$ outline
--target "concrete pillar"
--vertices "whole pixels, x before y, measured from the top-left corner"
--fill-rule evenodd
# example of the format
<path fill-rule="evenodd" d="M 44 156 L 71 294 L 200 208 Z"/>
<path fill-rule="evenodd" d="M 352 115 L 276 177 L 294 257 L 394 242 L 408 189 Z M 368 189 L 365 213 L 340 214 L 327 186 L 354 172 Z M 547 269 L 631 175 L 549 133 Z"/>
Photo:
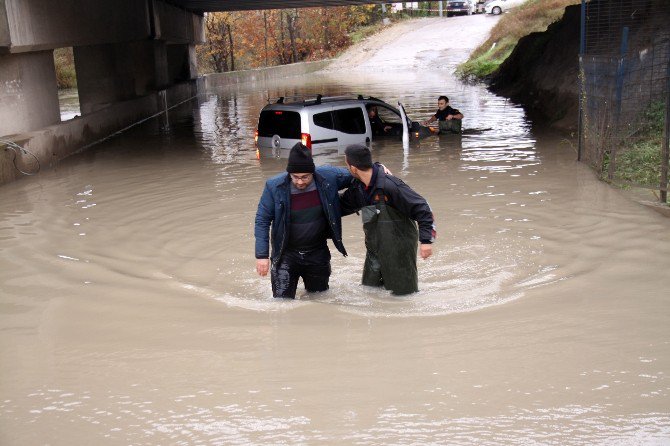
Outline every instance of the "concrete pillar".
<path fill-rule="evenodd" d="M 60 122 L 60 113 L 55 69 L 52 50 L 28 53 L 0 55 L 0 136 L 29 132 Z"/>
<path fill-rule="evenodd" d="M 182 102 L 193 96 L 197 77 L 197 70 L 194 44 L 204 42 L 204 17 L 172 5 L 168 0 L 0 0 L 0 136 L 15 141 L 37 156 L 43 169 L 52 166 L 61 159 L 88 144 L 153 115 L 160 109 Z M 61 123 L 52 49 L 73 46 L 82 116 Z M 21 175 L 14 169 L 10 156 L 0 156 L 0 185 Z"/>
<path fill-rule="evenodd" d="M 77 47 L 73 49 L 77 76 L 80 106 L 83 115 L 105 108 L 114 103 L 140 97 L 167 88 L 170 84 L 168 69 L 168 59 L 165 41 L 146 41 Z"/>
<path fill-rule="evenodd" d="M 184 44 L 169 44 L 167 47 L 168 69 L 170 83 L 176 83 L 195 79 L 198 77 L 197 68 L 197 59 L 194 45 Z"/>

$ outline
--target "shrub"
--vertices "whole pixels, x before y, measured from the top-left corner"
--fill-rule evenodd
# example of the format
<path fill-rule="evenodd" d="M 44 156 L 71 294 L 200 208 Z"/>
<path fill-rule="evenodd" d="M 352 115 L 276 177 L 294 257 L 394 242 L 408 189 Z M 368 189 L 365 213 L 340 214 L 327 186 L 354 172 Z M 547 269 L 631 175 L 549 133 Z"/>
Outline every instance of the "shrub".
<path fill-rule="evenodd" d="M 642 115 L 638 132 L 628 146 L 622 148 L 616 159 L 616 165 L 615 178 L 620 181 L 656 187 L 660 182 L 660 168 L 662 161 L 661 151 L 664 121 L 665 117 L 664 110 L 664 101 L 658 101 L 649 105 Z M 609 157 L 606 157 L 603 172 L 607 172 L 609 165 Z"/>
<path fill-rule="evenodd" d="M 77 86 L 77 82 L 72 47 L 68 48 L 61 48 L 54 50 L 54 59 L 57 83 L 59 89 L 73 88 Z"/>

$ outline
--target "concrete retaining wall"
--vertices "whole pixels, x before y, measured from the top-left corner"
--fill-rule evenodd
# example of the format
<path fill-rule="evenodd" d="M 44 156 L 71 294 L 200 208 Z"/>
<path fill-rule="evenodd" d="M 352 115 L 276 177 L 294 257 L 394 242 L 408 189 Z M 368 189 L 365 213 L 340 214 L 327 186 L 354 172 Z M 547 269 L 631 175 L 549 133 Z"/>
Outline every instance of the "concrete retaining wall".
<path fill-rule="evenodd" d="M 234 84 L 257 81 L 265 81 L 303 75 L 321 70 L 328 66 L 333 60 L 323 60 L 325 61 L 306 62 L 263 68 L 222 73 L 216 73 L 204 75 L 205 91 L 208 91 Z"/>
<path fill-rule="evenodd" d="M 2 137 L 3 139 L 16 143 L 37 157 L 39 161 L 40 170 L 45 170 L 53 167 L 62 159 L 92 144 L 132 125 L 142 121 L 154 115 L 164 108 L 164 100 L 161 93 L 155 93 L 143 97 L 116 103 L 104 109 L 32 132 Z M 25 176 L 15 169 L 12 161 L 14 152 L 5 149 L 5 145 L 0 140 L 0 185 Z M 166 92 L 168 108 L 196 96 L 196 80 L 172 86 Z M 25 172 L 37 168 L 31 155 L 22 155 L 17 159 L 17 163 Z"/>

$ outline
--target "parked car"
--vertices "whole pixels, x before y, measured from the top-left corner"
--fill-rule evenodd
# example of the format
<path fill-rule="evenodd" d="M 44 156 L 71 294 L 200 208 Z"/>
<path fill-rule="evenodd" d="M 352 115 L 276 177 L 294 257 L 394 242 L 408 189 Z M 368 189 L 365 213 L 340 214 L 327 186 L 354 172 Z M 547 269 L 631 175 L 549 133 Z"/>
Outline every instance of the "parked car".
<path fill-rule="evenodd" d="M 499 15 L 509 9 L 524 3 L 525 0 L 488 0 L 485 4 L 484 9 L 487 14 Z"/>
<path fill-rule="evenodd" d="M 402 136 L 403 126 L 401 115 L 398 109 L 375 97 L 350 96 L 327 97 L 319 95 L 310 98 L 298 97 L 289 98 L 283 97 L 269 100 L 267 105 L 261 110 L 255 137 L 259 155 L 270 152 L 273 156 L 280 157 L 282 151 L 289 151 L 296 143 L 301 142 L 310 149 L 340 149 L 355 143 L 369 145 L 372 140 L 384 136 L 398 138 Z M 381 135 L 374 131 L 367 111 L 372 107 L 376 107 L 377 114 L 385 130 Z M 408 119 L 408 126 L 414 137 L 422 137 L 432 133 L 430 129 Z"/>
<path fill-rule="evenodd" d="M 458 14 L 463 15 L 470 15 L 476 13 L 476 0 L 447 0 L 446 11 L 447 17 Z"/>

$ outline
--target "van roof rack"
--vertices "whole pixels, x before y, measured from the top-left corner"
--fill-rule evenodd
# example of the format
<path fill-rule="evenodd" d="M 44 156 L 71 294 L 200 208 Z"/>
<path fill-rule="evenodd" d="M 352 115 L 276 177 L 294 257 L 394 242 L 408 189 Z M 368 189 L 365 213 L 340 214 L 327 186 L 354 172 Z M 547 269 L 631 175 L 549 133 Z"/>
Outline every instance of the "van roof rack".
<path fill-rule="evenodd" d="M 313 105 L 320 104 L 324 102 L 349 99 L 352 100 L 374 100 L 381 101 L 380 99 L 371 96 L 365 97 L 360 94 L 347 93 L 342 95 L 330 96 L 325 96 L 321 94 L 311 95 L 289 95 L 272 98 L 268 97 L 267 102 L 269 104 L 273 103 L 277 104 L 300 103 L 308 105 Z"/>

